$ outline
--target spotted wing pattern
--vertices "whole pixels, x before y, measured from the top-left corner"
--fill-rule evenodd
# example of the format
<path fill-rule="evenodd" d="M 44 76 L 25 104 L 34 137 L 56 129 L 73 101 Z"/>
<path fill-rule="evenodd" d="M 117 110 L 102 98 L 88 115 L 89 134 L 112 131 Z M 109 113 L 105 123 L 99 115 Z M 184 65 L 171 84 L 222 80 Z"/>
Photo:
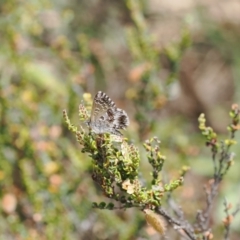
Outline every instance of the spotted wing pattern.
<path fill-rule="evenodd" d="M 119 108 L 117 108 L 115 103 L 104 93 L 100 91 L 96 94 L 94 100 L 90 119 L 88 123 L 92 131 L 98 134 L 107 133 L 111 133 L 117 135 L 121 135 L 120 131 L 118 130 L 123 129 L 125 129 L 129 124 L 129 119 L 125 111 Z"/>

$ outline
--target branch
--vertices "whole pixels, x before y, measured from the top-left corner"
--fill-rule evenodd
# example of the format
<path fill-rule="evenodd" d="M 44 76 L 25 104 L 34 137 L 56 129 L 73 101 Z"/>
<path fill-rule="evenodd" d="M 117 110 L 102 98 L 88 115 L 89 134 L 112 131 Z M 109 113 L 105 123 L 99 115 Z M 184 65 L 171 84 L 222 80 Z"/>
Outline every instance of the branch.
<path fill-rule="evenodd" d="M 159 207 L 159 208 L 156 209 L 156 213 L 157 213 L 164 217 L 167 222 L 171 225 L 172 225 L 175 230 L 179 230 L 177 231 L 183 236 L 187 237 L 187 239 L 194 240 L 198 239 L 196 238 L 192 228 L 190 224 L 189 225 L 187 221 L 178 220 L 169 215 L 165 210 Z"/>

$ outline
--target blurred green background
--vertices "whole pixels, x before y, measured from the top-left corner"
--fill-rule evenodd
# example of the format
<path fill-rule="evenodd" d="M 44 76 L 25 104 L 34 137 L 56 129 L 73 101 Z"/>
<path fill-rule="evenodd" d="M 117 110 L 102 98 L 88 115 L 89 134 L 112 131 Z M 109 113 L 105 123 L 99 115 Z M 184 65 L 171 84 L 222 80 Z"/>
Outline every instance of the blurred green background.
<path fill-rule="evenodd" d="M 159 239 L 158 235 L 146 224 L 142 213 L 134 209 L 123 211 L 104 211 L 92 209 L 91 203 L 106 200 L 91 179 L 91 161 L 81 150 L 76 141 L 63 124 L 62 110 L 66 109 L 73 123 L 79 125 L 78 108 L 84 92 L 89 92 L 94 95 L 99 90 L 106 92 L 118 106 L 126 110 L 130 117 L 131 124 L 124 134 L 139 147 L 143 154 L 141 165 L 142 174 L 148 181 L 150 168 L 140 145 L 149 137 L 158 136 L 162 143 L 162 152 L 166 155 L 165 174 L 171 178 L 176 175 L 183 164 L 191 165 L 191 171 L 186 177 L 184 186 L 175 193 L 176 200 L 183 208 L 189 220 L 193 220 L 197 209 L 204 206 L 204 194 L 202 186 L 212 175 L 211 153 L 205 146 L 197 126 L 197 119 L 200 113 L 205 112 L 209 124 L 221 135 L 227 133 L 226 128 L 230 121 L 228 113 L 233 102 L 238 103 L 240 98 L 240 45 L 240 2 L 236 0 L 226 1 L 201 1 L 181 0 L 177 1 L 135 0 L 118 1 L 82 0 L 56 1 L 42 0 L 20 1 L 9 0 L 0 2 L 0 192 L 1 205 L 0 226 L 0 239 Z M 235 146 L 236 160 L 235 165 L 223 183 L 213 212 L 212 223 L 218 240 L 223 236 L 221 222 L 223 216 L 223 199 L 224 195 L 234 206 L 239 200 L 240 187 L 239 162 L 240 151 L 239 144 Z M 232 240 L 240 239 L 239 216 L 234 221 L 232 227 Z M 181 239 L 170 230 L 166 231 L 170 239 Z"/>

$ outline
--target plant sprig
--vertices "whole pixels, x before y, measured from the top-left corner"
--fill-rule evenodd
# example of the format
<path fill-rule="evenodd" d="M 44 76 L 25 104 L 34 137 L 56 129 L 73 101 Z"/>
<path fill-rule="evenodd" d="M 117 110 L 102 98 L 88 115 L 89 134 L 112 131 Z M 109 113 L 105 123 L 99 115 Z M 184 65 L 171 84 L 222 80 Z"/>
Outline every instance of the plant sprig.
<path fill-rule="evenodd" d="M 145 142 L 144 146 L 147 152 L 149 162 L 153 168 L 152 177 L 152 184 L 150 188 L 147 188 L 139 177 L 140 173 L 139 171 L 140 157 L 138 148 L 133 144 L 129 144 L 127 138 L 120 138 L 116 140 L 113 135 L 107 134 L 97 134 L 87 131 L 82 125 L 78 128 L 71 123 L 65 110 L 63 112 L 63 116 L 70 131 L 75 134 L 78 141 L 81 147 L 81 151 L 89 154 L 89 156 L 92 160 L 92 178 L 101 188 L 104 195 L 109 198 L 116 201 L 113 203 L 93 203 L 94 208 L 107 209 L 138 207 L 142 209 L 154 209 L 157 207 L 161 206 L 163 197 L 167 192 L 171 192 L 183 184 L 183 178 L 182 174 L 177 180 L 171 180 L 163 185 L 159 176 L 162 170 L 166 157 L 160 152 L 160 141 L 155 137 Z M 87 100 L 79 105 L 79 117 L 81 121 L 86 121 L 89 116 L 89 109 L 85 105 L 89 106 L 89 101 L 91 101 L 91 97 L 86 93 Z M 118 205 L 116 207 L 115 205 L 117 201 Z"/>

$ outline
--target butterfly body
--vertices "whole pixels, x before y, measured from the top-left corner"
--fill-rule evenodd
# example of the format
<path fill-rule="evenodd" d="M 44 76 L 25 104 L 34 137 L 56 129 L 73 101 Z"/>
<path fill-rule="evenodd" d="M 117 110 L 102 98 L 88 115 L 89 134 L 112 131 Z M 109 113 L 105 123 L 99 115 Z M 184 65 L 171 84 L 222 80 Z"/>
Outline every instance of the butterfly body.
<path fill-rule="evenodd" d="M 129 124 L 129 119 L 125 111 L 119 108 L 117 108 L 115 103 L 104 93 L 100 91 L 95 96 L 92 108 L 90 120 L 88 122 L 89 128 L 90 126 L 91 131 L 97 134 L 109 133 L 117 135 L 122 135 L 120 131 L 118 130 L 125 129 Z"/>

